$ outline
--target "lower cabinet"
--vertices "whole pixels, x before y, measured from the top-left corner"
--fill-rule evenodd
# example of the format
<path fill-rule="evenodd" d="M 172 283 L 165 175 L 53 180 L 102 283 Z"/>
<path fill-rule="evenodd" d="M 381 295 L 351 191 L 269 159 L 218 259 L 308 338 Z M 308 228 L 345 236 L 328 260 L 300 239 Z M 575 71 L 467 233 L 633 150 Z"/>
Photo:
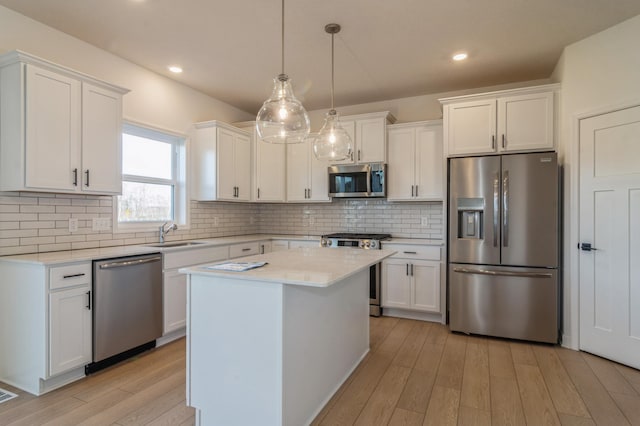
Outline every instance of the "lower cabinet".
<path fill-rule="evenodd" d="M 442 259 L 441 247 L 433 245 L 403 244 L 388 242 L 383 242 L 382 248 L 392 250 L 397 253 L 382 262 L 382 273 L 381 306 L 385 308 L 399 309 L 409 311 L 417 311 L 432 314 L 441 314 L 443 306 L 443 280 L 441 279 Z"/>
<path fill-rule="evenodd" d="M 177 330 L 183 329 L 186 325 L 186 288 L 187 276 L 178 272 L 179 268 L 218 261 L 224 260 L 229 257 L 229 246 L 217 247 L 208 247 L 175 251 L 171 251 L 163 253 L 163 334 L 166 335 Z"/>
<path fill-rule="evenodd" d="M 91 263 L 84 263 L 73 265 L 50 269 L 49 302 L 49 377 L 92 363 L 92 295 Z"/>
<path fill-rule="evenodd" d="M 384 274 L 383 279 L 382 306 L 433 312 L 440 312 L 440 262 L 403 259 L 388 259 L 383 264 Z"/>

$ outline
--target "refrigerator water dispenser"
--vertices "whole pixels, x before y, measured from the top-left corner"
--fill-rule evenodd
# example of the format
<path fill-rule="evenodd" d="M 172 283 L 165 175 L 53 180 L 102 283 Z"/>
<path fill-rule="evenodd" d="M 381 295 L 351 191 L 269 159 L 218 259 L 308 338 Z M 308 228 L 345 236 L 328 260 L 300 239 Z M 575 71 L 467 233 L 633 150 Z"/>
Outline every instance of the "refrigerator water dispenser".
<path fill-rule="evenodd" d="M 457 198 L 458 214 L 458 238 L 471 239 L 483 239 L 484 198 Z"/>

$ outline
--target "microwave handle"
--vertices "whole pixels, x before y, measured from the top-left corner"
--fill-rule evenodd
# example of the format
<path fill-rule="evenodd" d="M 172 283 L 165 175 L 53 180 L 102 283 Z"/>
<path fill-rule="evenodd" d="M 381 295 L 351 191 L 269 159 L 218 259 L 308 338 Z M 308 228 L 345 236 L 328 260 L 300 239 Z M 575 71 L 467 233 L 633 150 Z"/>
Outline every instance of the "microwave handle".
<path fill-rule="evenodd" d="M 371 185 L 371 180 L 372 178 L 371 165 L 369 164 L 366 165 L 367 175 L 367 195 L 371 195 L 371 190 L 372 192 Z"/>

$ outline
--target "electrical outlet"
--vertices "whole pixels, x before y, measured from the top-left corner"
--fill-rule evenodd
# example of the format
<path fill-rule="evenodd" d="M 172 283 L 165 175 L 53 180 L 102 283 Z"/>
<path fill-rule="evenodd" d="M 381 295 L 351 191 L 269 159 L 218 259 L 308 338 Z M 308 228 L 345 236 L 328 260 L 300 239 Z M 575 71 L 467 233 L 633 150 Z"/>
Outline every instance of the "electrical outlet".
<path fill-rule="evenodd" d="M 428 220 L 428 216 L 421 216 L 421 226 L 425 227 L 429 225 Z"/>
<path fill-rule="evenodd" d="M 109 218 L 93 218 L 92 221 L 92 230 L 95 231 L 107 231 L 111 229 L 111 225 L 110 220 Z"/>
<path fill-rule="evenodd" d="M 78 218 L 71 218 L 69 219 L 68 228 L 70 233 L 79 231 L 78 230 Z"/>

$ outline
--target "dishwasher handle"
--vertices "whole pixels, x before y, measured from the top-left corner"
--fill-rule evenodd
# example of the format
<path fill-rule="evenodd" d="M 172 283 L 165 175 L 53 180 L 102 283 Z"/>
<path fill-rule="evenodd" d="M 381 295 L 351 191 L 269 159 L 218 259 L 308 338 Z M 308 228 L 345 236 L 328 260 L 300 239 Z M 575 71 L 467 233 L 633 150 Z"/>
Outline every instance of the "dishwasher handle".
<path fill-rule="evenodd" d="M 109 269 L 121 267 L 130 266 L 160 261 L 163 257 L 159 256 L 158 257 L 130 260 L 119 261 L 106 263 L 99 265 L 100 269 Z"/>

